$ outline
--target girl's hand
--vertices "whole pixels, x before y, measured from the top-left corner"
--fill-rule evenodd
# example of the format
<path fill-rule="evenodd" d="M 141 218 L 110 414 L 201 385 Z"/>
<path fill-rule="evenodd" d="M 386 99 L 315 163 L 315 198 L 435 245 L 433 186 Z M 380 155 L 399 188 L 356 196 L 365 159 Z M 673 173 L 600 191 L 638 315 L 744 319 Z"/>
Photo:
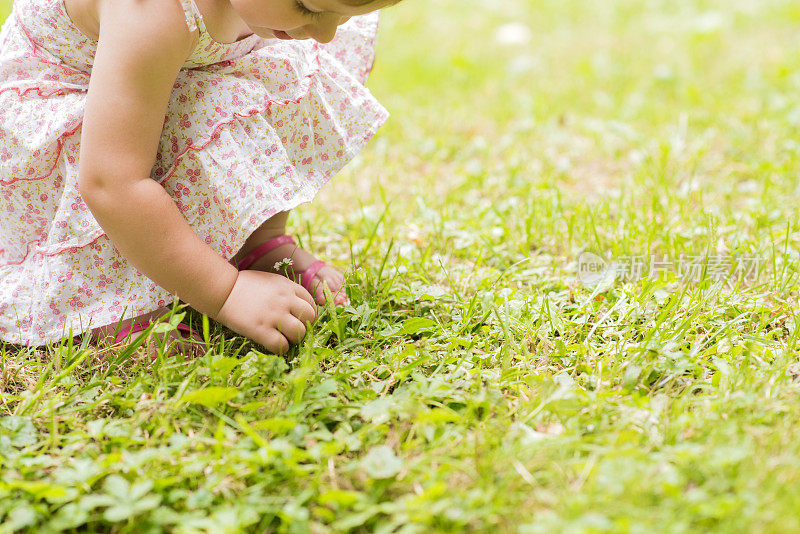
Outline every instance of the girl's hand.
<path fill-rule="evenodd" d="M 252 270 L 244 270 L 239 272 L 237 279 L 231 292 L 217 315 L 216 319 L 235 332 L 251 339 L 275 353 L 282 353 L 288 351 L 290 344 L 298 344 L 306 334 L 306 322 L 313 322 L 316 317 L 316 308 L 312 297 L 305 288 L 280 275 Z"/>

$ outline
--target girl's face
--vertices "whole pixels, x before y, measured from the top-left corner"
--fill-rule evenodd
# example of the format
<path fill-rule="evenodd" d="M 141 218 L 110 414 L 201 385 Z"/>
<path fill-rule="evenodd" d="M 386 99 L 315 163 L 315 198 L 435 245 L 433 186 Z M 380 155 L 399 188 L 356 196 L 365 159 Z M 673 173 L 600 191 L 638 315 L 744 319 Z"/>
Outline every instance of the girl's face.
<path fill-rule="evenodd" d="M 276 37 L 282 39 L 306 39 L 311 38 L 321 43 L 330 42 L 334 37 L 338 26 L 348 20 L 351 16 L 365 14 L 378 9 L 372 3 L 365 6 L 349 6 L 338 0 L 229 0 L 237 14 L 252 31 L 260 37 L 269 38 Z"/>

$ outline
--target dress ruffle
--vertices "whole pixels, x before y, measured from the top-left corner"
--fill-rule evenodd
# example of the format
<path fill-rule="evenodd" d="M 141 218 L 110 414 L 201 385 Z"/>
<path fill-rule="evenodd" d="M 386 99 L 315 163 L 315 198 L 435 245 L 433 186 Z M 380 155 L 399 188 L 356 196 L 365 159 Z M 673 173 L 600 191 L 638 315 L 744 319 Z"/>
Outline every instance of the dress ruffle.
<path fill-rule="evenodd" d="M 312 200 L 322 186 L 361 150 L 389 115 L 363 85 L 371 67 L 377 17 L 353 17 L 330 44 L 260 39 L 248 54 L 181 72 L 174 85 L 151 178 L 160 182 L 198 235 L 224 258 L 230 259 L 254 230 L 273 215 Z M 127 307 L 126 317 L 148 313 L 171 302 L 171 295 L 138 272 L 118 253 L 81 198 L 78 188 L 78 156 L 88 74 L 17 50 L 21 48 L 11 34 L 22 30 L 7 23 L 0 34 L 0 43 L 15 42 L 16 47 L 3 48 L 0 57 L 0 214 L 4 215 L 0 232 L 0 339 L 18 344 L 37 345 L 58 341 L 71 325 L 74 334 L 118 321 Z"/>
<path fill-rule="evenodd" d="M 204 70 L 193 70 L 182 73 L 177 83 L 153 175 L 170 193 L 195 228 L 204 228 L 200 235 L 213 235 L 215 231 L 205 225 L 224 224 L 232 236 L 250 230 L 272 215 L 311 200 L 320 188 L 356 154 L 386 120 L 387 114 L 357 79 L 320 47 L 289 47 L 276 42 L 235 61 Z M 218 250 L 223 256 L 232 257 L 240 246 L 241 237 L 224 241 Z M 237 213 L 230 213 L 230 201 L 237 198 L 241 207 Z M 214 97 L 220 94 L 230 95 L 229 101 L 220 102 Z M 210 179 L 205 185 L 199 176 L 207 173 Z M 292 78 L 293 84 L 278 80 Z M 260 64 L 267 61 L 267 73 Z M 212 204 L 217 212 L 209 215 Z"/>

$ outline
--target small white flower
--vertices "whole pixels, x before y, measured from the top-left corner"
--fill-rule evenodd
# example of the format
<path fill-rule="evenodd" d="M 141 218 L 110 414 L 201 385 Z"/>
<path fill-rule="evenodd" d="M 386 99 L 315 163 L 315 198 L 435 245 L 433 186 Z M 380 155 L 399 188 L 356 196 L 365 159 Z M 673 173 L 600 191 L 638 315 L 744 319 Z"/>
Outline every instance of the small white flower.
<path fill-rule="evenodd" d="M 290 258 L 285 258 L 275 263 L 274 268 L 277 272 L 283 269 L 287 269 L 293 265 L 293 260 Z"/>

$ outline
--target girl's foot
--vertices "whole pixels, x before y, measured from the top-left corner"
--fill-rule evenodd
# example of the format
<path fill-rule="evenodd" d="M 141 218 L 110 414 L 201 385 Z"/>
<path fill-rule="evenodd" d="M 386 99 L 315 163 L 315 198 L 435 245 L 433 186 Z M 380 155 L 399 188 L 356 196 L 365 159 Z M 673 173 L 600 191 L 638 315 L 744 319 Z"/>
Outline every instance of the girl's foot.
<path fill-rule="evenodd" d="M 257 259 L 248 269 L 256 270 L 283 275 L 295 281 L 299 281 L 302 275 L 317 259 L 313 255 L 291 242 L 287 242 L 269 251 Z M 349 300 L 344 289 L 344 276 L 340 272 L 327 264 L 318 270 L 309 286 L 314 291 L 310 291 L 317 305 L 324 305 L 326 301 L 323 288 L 326 284 L 334 298 L 334 305 L 344 305 L 349 304 Z M 233 261 L 237 263 L 267 240 L 262 237 L 263 241 L 254 243 L 248 243 L 234 256 Z"/>
<path fill-rule="evenodd" d="M 161 344 L 166 348 L 165 355 L 173 354 L 173 351 L 193 356 L 202 356 L 204 350 L 195 343 L 183 337 L 180 331 L 174 330 L 164 334 L 154 333 L 144 342 L 150 358 L 156 358 Z M 154 312 L 122 321 L 118 328 L 116 323 L 94 329 L 83 335 L 90 335 L 93 343 L 111 346 L 115 345 L 114 331 L 121 333 L 130 329 L 133 323 L 139 324 L 157 320 L 168 313 L 171 308 L 163 307 Z M 130 334 L 123 340 L 119 341 L 124 344 L 129 344 L 139 336 L 142 332 L 135 332 Z"/>

